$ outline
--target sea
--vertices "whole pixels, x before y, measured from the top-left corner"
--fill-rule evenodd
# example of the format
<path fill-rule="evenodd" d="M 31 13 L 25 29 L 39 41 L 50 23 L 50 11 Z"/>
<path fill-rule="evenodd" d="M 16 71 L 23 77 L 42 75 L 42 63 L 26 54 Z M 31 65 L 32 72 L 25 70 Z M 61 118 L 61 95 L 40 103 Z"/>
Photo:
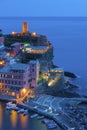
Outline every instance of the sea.
<path fill-rule="evenodd" d="M 2 29 L 4 35 L 5 34 L 10 34 L 12 31 L 17 32 L 21 32 L 22 30 L 22 24 L 23 22 L 27 22 L 28 24 L 28 30 L 31 32 L 37 32 L 35 33 L 46 35 L 48 39 L 51 43 L 53 45 L 54 51 L 54 61 L 53 59 L 54 64 L 63 69 L 65 70 L 63 71 L 68 71 L 73 73 L 77 75 L 77 78 L 75 79 L 69 79 L 72 83 L 77 85 L 80 87 L 74 91 L 77 92 L 81 95 L 83 95 L 87 96 L 87 17 L 0 17 L 0 29 Z M 0 130 L 7 130 L 7 128 L 10 130 L 46 130 L 48 129 L 46 126 L 36 119 L 30 119 L 30 116 L 23 117 L 23 115 L 17 115 L 17 113 L 14 113 L 14 112 L 10 114 L 5 110 L 5 104 L 1 102 L 0 103 Z"/>

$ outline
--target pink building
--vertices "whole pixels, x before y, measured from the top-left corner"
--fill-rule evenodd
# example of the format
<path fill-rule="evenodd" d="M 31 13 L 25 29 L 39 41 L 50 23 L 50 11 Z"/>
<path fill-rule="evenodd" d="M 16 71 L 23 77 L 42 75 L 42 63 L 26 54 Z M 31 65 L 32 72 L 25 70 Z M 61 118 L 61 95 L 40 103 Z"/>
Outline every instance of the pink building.
<path fill-rule="evenodd" d="M 9 95 L 13 96 L 17 98 L 22 97 L 29 89 L 30 88 L 37 86 L 37 80 L 39 73 L 39 65 L 38 61 L 31 61 L 27 64 L 17 63 L 9 64 L 8 66 L 4 66 L 1 70 L 0 68 L 0 93 Z"/>
<path fill-rule="evenodd" d="M 8 57 L 9 56 L 16 56 L 19 52 L 21 47 L 21 43 L 17 42 L 11 45 L 11 46 L 6 49 Z"/>
<path fill-rule="evenodd" d="M 4 36 L 0 37 L 0 45 L 3 45 L 4 43 L 4 37 L 2 37 Z"/>

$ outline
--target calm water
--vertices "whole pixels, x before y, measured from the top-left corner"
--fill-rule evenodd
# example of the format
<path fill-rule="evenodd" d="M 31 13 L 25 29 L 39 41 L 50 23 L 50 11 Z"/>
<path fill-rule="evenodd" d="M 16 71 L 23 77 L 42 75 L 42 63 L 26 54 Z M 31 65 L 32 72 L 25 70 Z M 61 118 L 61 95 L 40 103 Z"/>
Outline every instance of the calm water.
<path fill-rule="evenodd" d="M 24 114 L 17 114 L 17 112 L 15 111 L 11 111 L 10 113 L 7 109 L 6 111 L 6 107 L 5 103 L 1 102 L 0 103 L 0 130 L 49 130 L 45 124 L 40 121 L 42 120 L 39 120 L 36 118 L 31 119 L 30 116 L 30 115 L 35 114 L 30 112 L 29 113 L 29 114 L 25 116 L 22 115 Z M 55 129 L 53 130 L 61 130 L 59 126 Z"/>
<path fill-rule="evenodd" d="M 63 68 L 64 68 L 64 70 L 70 71 L 78 75 L 80 77 L 77 79 L 72 80 L 72 81 L 80 86 L 78 90 L 77 90 L 80 94 L 84 95 L 83 94 L 87 95 L 87 52 L 87 18 L 0 18 L 0 27 L 3 31 L 4 34 L 9 33 L 10 33 L 13 31 L 17 32 L 21 32 L 22 28 L 21 29 L 22 23 L 24 21 L 28 22 L 29 26 L 29 31 L 32 32 L 37 32 L 37 33 L 46 35 L 51 43 L 53 44 L 54 48 L 54 63 L 59 66 Z M 3 105 L 0 105 L 0 122 L 1 130 L 8 130 L 5 128 L 9 127 L 9 130 L 18 130 L 27 130 L 27 129 L 34 130 L 46 130 L 46 127 L 39 122 L 35 120 L 35 121 L 30 120 L 30 118 L 28 117 L 23 118 L 22 116 L 17 116 L 16 113 L 13 113 L 10 117 L 6 111 L 3 114 L 3 116 L 1 113 Z M 14 126 L 14 121 L 17 126 L 16 128 L 12 126 Z M 5 126 L 3 125 L 4 123 L 5 121 Z M 22 125 L 24 124 L 25 126 L 23 127 Z M 1 119 L 2 117 L 2 121 Z"/>
<path fill-rule="evenodd" d="M 13 111 L 11 113 L 5 109 L 5 103 L 1 103 L 0 101 L 0 130 L 48 130 L 46 126 L 40 121 L 39 121 L 36 119 L 32 119 L 30 118 L 30 114 L 26 116 L 23 116 L 23 114 L 17 114 L 17 112 Z M 55 130 L 57 130 L 56 128 Z"/>

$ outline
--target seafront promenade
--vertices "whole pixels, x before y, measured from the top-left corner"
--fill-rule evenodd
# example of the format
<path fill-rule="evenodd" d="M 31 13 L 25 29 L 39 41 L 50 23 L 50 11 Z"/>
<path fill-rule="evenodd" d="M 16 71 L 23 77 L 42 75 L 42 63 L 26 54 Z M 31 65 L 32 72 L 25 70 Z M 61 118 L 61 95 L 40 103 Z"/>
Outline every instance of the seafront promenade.
<path fill-rule="evenodd" d="M 17 105 L 23 108 L 28 109 L 31 111 L 33 111 L 43 115 L 54 120 L 58 125 L 58 126 L 61 130 L 65 129 L 63 130 L 81 130 L 83 129 L 79 128 L 79 125 L 77 121 L 67 114 L 67 111 L 71 113 L 72 112 L 75 110 L 78 110 L 79 111 L 78 107 L 77 107 L 79 103 L 83 102 L 87 102 L 87 99 L 85 98 L 66 98 L 56 97 L 49 95 L 44 94 L 42 95 L 38 95 L 33 98 L 30 98 L 23 101 L 19 100 L 18 101 L 13 99 L 9 95 L 9 97 L 5 95 L 0 95 L 0 99 L 2 100 L 9 101 L 17 101 Z M 77 115 L 74 116 L 77 117 Z M 73 109 L 74 108 L 76 109 Z"/>
<path fill-rule="evenodd" d="M 66 130 L 66 129 L 69 130 L 69 129 L 72 130 L 80 130 L 80 129 L 77 123 L 68 116 L 63 109 L 63 107 L 65 107 L 62 103 L 64 102 L 65 98 L 59 98 L 48 95 L 41 95 L 37 96 L 33 99 L 25 101 L 24 103 L 22 102 L 23 103 L 19 102 L 18 104 L 19 106 L 24 107 L 31 110 L 43 115 L 47 116 L 47 117 L 51 118 L 56 121 L 56 122 L 62 129 L 63 130 L 63 129 Z M 71 99 L 66 98 L 67 101 Z M 74 101 L 73 102 L 74 104 Z"/>

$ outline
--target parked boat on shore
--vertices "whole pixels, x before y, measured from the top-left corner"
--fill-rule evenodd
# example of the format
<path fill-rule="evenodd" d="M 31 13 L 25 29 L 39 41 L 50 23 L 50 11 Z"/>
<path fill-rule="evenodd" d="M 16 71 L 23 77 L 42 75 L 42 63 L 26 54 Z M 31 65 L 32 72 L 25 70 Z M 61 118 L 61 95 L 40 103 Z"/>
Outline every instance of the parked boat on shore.
<path fill-rule="evenodd" d="M 20 109 L 16 106 L 17 105 L 11 102 L 7 102 L 9 103 L 6 103 L 6 109 L 9 110 L 14 110 L 18 111 Z"/>
<path fill-rule="evenodd" d="M 16 112 L 19 114 L 20 113 L 24 113 L 26 111 L 24 109 L 20 109 Z"/>
<path fill-rule="evenodd" d="M 47 119 L 45 117 L 45 120 L 44 118 L 42 122 L 46 124 L 49 129 L 53 129 L 57 127 L 57 125 L 53 120 Z"/>
<path fill-rule="evenodd" d="M 10 102 L 8 102 L 7 101 L 6 106 L 12 105 L 14 103 Z"/>
<path fill-rule="evenodd" d="M 34 118 L 38 116 L 38 114 L 34 114 L 30 116 L 30 118 Z"/>
<path fill-rule="evenodd" d="M 37 119 L 39 120 L 44 118 L 44 116 L 38 116 Z"/>
<path fill-rule="evenodd" d="M 28 114 L 28 110 L 24 110 L 23 116 L 24 114 L 24 116 Z"/>

